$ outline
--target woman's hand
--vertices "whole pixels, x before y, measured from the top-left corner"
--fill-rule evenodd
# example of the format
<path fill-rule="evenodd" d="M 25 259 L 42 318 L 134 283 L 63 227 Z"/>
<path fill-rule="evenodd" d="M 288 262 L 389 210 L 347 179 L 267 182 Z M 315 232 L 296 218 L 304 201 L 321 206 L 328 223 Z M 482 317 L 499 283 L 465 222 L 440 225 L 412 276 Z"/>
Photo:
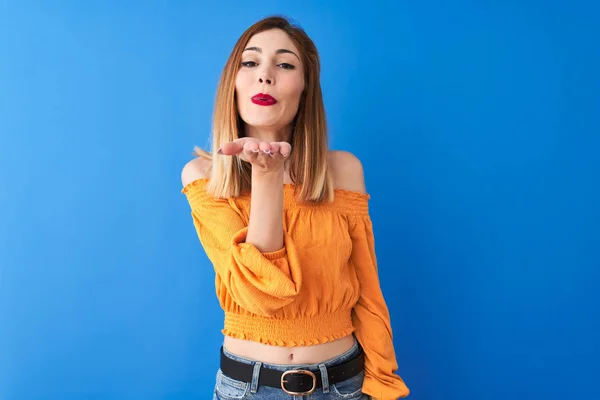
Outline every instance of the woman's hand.
<path fill-rule="evenodd" d="M 271 143 L 254 138 L 247 137 L 238 139 L 224 144 L 218 151 L 219 154 L 231 156 L 236 155 L 245 161 L 251 163 L 254 169 L 261 172 L 271 172 L 283 170 L 285 160 L 289 155 L 291 151 L 291 145 L 286 142 L 271 142 Z"/>

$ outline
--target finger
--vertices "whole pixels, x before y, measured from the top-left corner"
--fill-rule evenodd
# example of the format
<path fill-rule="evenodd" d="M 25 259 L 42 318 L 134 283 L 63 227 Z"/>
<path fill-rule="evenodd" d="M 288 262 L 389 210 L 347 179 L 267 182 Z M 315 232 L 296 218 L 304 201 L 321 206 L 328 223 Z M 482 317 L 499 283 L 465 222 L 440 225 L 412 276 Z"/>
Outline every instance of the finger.
<path fill-rule="evenodd" d="M 219 154 L 228 155 L 236 155 L 243 151 L 243 146 L 244 142 L 237 140 L 223 144 L 219 150 L 218 151 Z"/>
<path fill-rule="evenodd" d="M 279 142 L 279 152 L 282 156 L 287 157 L 291 152 L 291 146 L 289 143 L 285 142 Z"/>
<path fill-rule="evenodd" d="M 249 143 L 244 146 L 243 159 L 251 163 L 255 163 L 258 159 L 260 152 L 258 148 L 258 143 Z"/>
<path fill-rule="evenodd" d="M 273 152 L 272 152 L 270 143 L 266 142 L 260 142 L 259 147 L 260 152 L 264 155 L 268 156 L 272 156 Z"/>
<path fill-rule="evenodd" d="M 270 151 L 271 147 L 270 148 L 270 143 L 262 141 L 261 141 L 259 145 L 259 147 L 261 151 L 266 153 Z"/>
<path fill-rule="evenodd" d="M 277 142 L 273 142 L 271 143 L 270 144 L 270 149 L 272 154 L 275 155 L 279 155 L 280 147 L 279 143 Z"/>
<path fill-rule="evenodd" d="M 257 153 L 259 149 L 258 143 L 255 141 L 246 141 L 244 144 L 244 151 L 250 153 Z"/>

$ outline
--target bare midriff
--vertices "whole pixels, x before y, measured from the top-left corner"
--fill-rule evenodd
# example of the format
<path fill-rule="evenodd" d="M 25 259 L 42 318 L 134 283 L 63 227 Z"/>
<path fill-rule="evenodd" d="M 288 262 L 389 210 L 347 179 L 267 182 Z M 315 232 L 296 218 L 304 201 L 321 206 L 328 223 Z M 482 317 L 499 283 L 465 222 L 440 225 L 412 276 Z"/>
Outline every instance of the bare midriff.
<path fill-rule="evenodd" d="M 354 338 L 352 334 L 347 336 L 327 343 L 318 344 L 310 346 L 292 347 L 287 347 L 273 346 L 252 341 L 234 338 L 226 336 L 223 345 L 228 351 L 236 355 L 269 364 L 281 364 L 285 365 L 300 364 L 316 364 L 330 360 L 350 350 L 354 344 Z"/>

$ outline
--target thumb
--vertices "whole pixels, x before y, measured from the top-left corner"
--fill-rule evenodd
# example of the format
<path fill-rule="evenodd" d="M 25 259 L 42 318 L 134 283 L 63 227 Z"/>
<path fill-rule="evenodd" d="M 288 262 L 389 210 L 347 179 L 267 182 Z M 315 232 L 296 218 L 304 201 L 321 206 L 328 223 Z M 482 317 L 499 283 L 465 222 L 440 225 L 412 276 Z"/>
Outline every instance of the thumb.
<path fill-rule="evenodd" d="M 235 140 L 231 142 L 226 143 L 221 146 L 218 151 L 219 154 L 228 155 L 236 155 L 242 152 L 243 150 L 244 143 L 246 139 L 247 138 L 241 138 Z"/>

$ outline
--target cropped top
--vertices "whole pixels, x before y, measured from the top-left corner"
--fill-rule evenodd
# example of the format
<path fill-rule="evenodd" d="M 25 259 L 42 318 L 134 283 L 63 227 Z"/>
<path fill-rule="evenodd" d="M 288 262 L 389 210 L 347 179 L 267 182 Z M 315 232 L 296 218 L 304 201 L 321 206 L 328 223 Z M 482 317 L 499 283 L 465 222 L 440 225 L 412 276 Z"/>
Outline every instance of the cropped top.
<path fill-rule="evenodd" d="M 214 267 L 216 292 L 225 317 L 222 333 L 229 336 L 277 346 L 303 346 L 323 343 L 354 334 L 365 351 L 365 374 L 363 393 L 378 399 L 395 399 L 408 396 L 409 390 L 400 376 L 396 374 L 398 367 L 393 343 L 389 312 L 381 290 L 374 247 L 373 229 L 368 206 L 370 195 L 336 188 L 334 202 L 318 203 L 298 203 L 295 198 L 295 184 L 284 184 L 284 246 L 275 252 L 260 252 L 257 247 L 245 242 L 250 212 L 250 194 L 227 199 L 214 197 L 205 191 L 209 179 L 201 178 L 186 185 L 182 190 L 189 203 L 194 226 L 203 248 Z"/>

